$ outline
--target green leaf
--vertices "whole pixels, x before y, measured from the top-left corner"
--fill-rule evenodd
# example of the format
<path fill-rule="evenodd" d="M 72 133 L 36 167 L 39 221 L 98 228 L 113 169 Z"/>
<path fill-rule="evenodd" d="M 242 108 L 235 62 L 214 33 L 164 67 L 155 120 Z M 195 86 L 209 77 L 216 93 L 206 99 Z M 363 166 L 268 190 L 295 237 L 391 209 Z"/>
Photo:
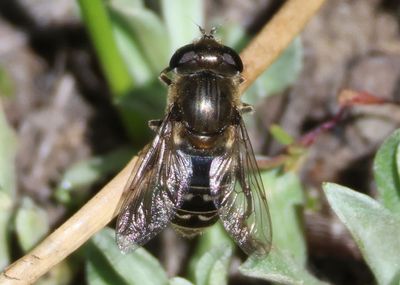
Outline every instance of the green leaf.
<path fill-rule="evenodd" d="M 230 238 L 221 224 L 222 223 L 217 223 L 207 230 L 200 236 L 199 241 L 193 254 L 190 260 L 189 267 L 189 273 L 190 279 L 195 280 L 196 273 L 198 265 L 199 260 L 208 252 L 212 251 L 215 247 L 230 246 L 233 250 L 234 246 L 234 241 Z"/>
<path fill-rule="evenodd" d="M 229 237 L 221 224 L 217 222 L 217 224 L 206 230 L 200 238 L 194 253 L 190 261 L 189 268 L 189 276 L 191 280 L 193 280 L 196 285 L 203 284 L 226 284 L 227 272 L 229 261 L 234 245 L 233 240 Z"/>
<path fill-rule="evenodd" d="M 220 39 L 223 44 L 230 47 L 235 49 L 238 52 L 244 48 L 248 43 L 250 39 L 247 35 L 245 30 L 244 27 L 237 23 L 228 23 L 230 24 L 225 24 L 220 26 L 216 25 L 217 29 L 217 32 L 216 37 Z"/>
<path fill-rule="evenodd" d="M 13 202 L 10 196 L 6 193 L 0 189 L 0 272 L 9 264 L 10 260 L 8 244 L 9 244 L 9 230 L 10 218 L 12 214 Z"/>
<path fill-rule="evenodd" d="M 375 179 L 377 186 L 380 199 L 385 207 L 394 212 L 400 214 L 400 190 L 399 167 L 398 168 L 399 160 L 399 155 L 398 150 L 400 142 L 400 130 L 397 130 L 384 142 L 378 151 L 374 160 L 374 167 L 373 165 Z"/>
<path fill-rule="evenodd" d="M 227 279 L 229 263 L 230 258 L 232 254 L 232 247 L 228 245 L 222 245 L 211 248 L 211 250 L 207 252 L 198 260 L 196 268 L 195 277 L 195 285 L 220 285 L 227 284 Z"/>
<path fill-rule="evenodd" d="M 295 173 L 289 172 L 282 174 L 275 170 L 272 171 L 262 172 L 261 176 L 264 184 L 268 189 L 267 194 L 272 222 L 273 244 L 271 251 L 267 257 L 263 259 L 250 258 L 238 269 L 245 275 L 283 284 L 326 284 L 310 274 L 306 269 L 306 262 L 307 254 L 301 218 L 299 215 L 301 207 L 304 205 L 304 200 L 301 183 Z"/>
<path fill-rule="evenodd" d="M 280 251 L 276 248 L 273 247 L 266 259 L 261 260 L 250 258 L 243 264 L 240 266 L 239 271 L 243 274 L 250 277 L 258 278 L 281 284 L 294 284 L 298 285 L 302 284 L 313 285 L 317 285 L 328 284 L 317 279 L 308 272 L 304 267 L 300 265 L 291 257 L 286 253 Z"/>
<path fill-rule="evenodd" d="M 155 134 L 149 128 L 147 122 L 152 119 L 159 119 L 163 117 L 166 103 L 166 91 L 157 80 L 135 89 L 129 96 L 125 96 L 115 101 L 114 102 L 120 113 L 125 123 L 125 128 L 130 135 L 133 141 L 137 144 L 143 144 L 148 143 L 149 138 Z"/>
<path fill-rule="evenodd" d="M 168 65 L 170 44 L 169 38 L 165 27 L 158 16 L 152 11 L 143 7 L 135 7 L 127 6 L 119 0 L 114 0 L 110 2 L 109 10 L 111 15 L 119 46 L 131 73 L 137 80 L 137 86 L 124 96 L 117 98 L 114 102 L 119 111 L 124 122 L 125 127 L 131 138 L 137 145 L 141 145 L 148 141 L 151 134 L 147 126 L 147 121 L 151 119 L 156 119 L 161 117 L 165 109 L 166 95 L 167 91 L 163 87 L 157 79 L 158 74 Z"/>
<path fill-rule="evenodd" d="M 49 224 L 48 217 L 46 211 L 38 206 L 28 197 L 24 197 L 21 202 L 21 206 L 18 208 L 15 219 L 15 228 L 19 243 L 22 249 L 26 252 L 33 248 L 49 231 Z"/>
<path fill-rule="evenodd" d="M 126 64 L 129 72 L 131 76 L 135 79 L 135 83 L 140 86 L 150 81 L 154 78 L 154 73 L 151 69 L 150 65 L 146 60 L 143 54 L 134 38 L 129 31 L 120 25 L 118 21 L 114 20 L 112 22 L 113 26 L 113 30 L 115 37 L 117 45 Z M 116 17 L 112 15 L 112 19 Z"/>
<path fill-rule="evenodd" d="M 272 222 L 273 242 L 273 246 L 282 251 L 285 251 L 287 255 L 291 254 L 291 259 L 295 260 L 301 266 L 305 266 L 307 256 L 307 252 L 304 237 L 303 223 L 299 215 L 301 207 L 304 205 L 304 197 L 301 184 L 297 176 L 291 172 L 280 174 L 277 170 L 263 172 L 261 174 L 263 182 L 268 191 L 268 200 Z"/>
<path fill-rule="evenodd" d="M 128 70 L 121 56 L 116 44 L 115 38 L 113 34 L 109 16 L 104 5 L 103 0 L 78 0 L 82 16 L 98 56 L 101 65 L 109 85 L 114 95 L 118 97 L 127 94 L 133 87 L 133 81 L 129 74 Z"/>
<path fill-rule="evenodd" d="M 289 46 L 275 62 L 259 77 L 244 95 L 244 101 L 254 105 L 263 98 L 283 91 L 296 80 L 302 68 L 303 50 L 300 38 L 295 38 Z"/>
<path fill-rule="evenodd" d="M 0 97 L 10 97 L 14 95 L 15 89 L 15 83 L 9 74 L 7 70 L 2 66 L 0 66 Z"/>
<path fill-rule="evenodd" d="M 139 9 L 143 9 L 145 6 L 143 0 L 112 0 L 113 2 L 118 3 L 119 6 L 123 7 L 127 7 Z"/>
<path fill-rule="evenodd" d="M 86 274 L 87 284 L 92 285 L 111 285 L 116 284 L 127 285 L 129 284 L 110 268 L 111 266 L 104 258 L 103 256 L 100 256 L 100 252 L 95 252 L 91 250 L 92 260 L 86 261 Z"/>
<path fill-rule="evenodd" d="M 348 188 L 332 183 L 326 183 L 323 187 L 327 198 L 330 205 L 342 222 L 344 223 L 351 233 L 367 263 L 373 272 L 379 284 L 385 285 L 394 284 L 399 284 L 400 280 L 400 218 L 385 208 L 375 200 L 368 196 L 354 191 Z"/>
<path fill-rule="evenodd" d="M 86 190 L 94 183 L 102 178 L 104 178 L 116 172 L 126 164 L 134 154 L 134 150 L 127 148 L 120 148 L 102 156 L 97 156 L 77 163 L 71 166 L 64 174 L 55 192 L 55 196 L 58 201 L 67 204 L 79 205 L 86 196 L 88 194 Z"/>
<path fill-rule="evenodd" d="M 268 69 L 265 74 L 264 80 L 260 82 L 264 88 L 267 94 L 277 93 L 282 91 L 294 82 L 297 78 L 302 68 L 303 50 L 301 41 L 299 37 L 296 37 L 293 41 L 283 53 L 278 60 L 273 63 Z"/>
<path fill-rule="evenodd" d="M 169 53 L 172 55 L 176 49 L 191 42 L 195 39 L 201 36 L 199 29 L 197 25 L 203 27 L 204 19 L 204 1 L 200 0 L 193 0 L 189 1 L 185 0 L 175 0 L 173 1 L 161 0 L 162 13 L 168 32 L 171 42 Z"/>
<path fill-rule="evenodd" d="M 136 37 L 134 37 L 124 18 L 120 19 L 120 14 L 115 12 L 111 8 L 110 15 L 114 33 L 117 45 L 132 77 L 135 79 L 135 83 L 140 86 L 148 82 L 154 78 L 154 74 L 140 47 Z M 128 7 L 131 9 L 136 9 L 141 10 L 145 9 L 144 5 L 141 0 L 113 0 L 112 4 L 118 7 Z"/>
<path fill-rule="evenodd" d="M 61 285 L 65 285 L 72 284 L 71 282 L 74 276 L 74 273 L 71 264 L 67 261 L 65 260 L 60 263 L 54 266 L 46 275 L 42 276 L 39 280 L 35 282 L 35 285 L 55 285 L 53 284 Z"/>
<path fill-rule="evenodd" d="M 87 248 L 87 276 L 89 285 L 106 284 L 113 284 L 148 285 L 168 284 L 168 279 L 165 272 L 157 260 L 143 248 L 138 248 L 132 253 L 124 255 L 119 250 L 115 241 L 115 233 L 113 229 L 105 228 L 93 237 Z"/>
<path fill-rule="evenodd" d="M 168 65 L 169 60 L 170 40 L 166 29 L 157 15 L 149 9 L 134 7 L 123 5 L 118 1 L 113 0 L 110 4 L 110 11 L 112 14 L 114 20 L 118 21 L 118 24 L 125 28 L 131 35 L 131 36 L 137 44 L 139 49 L 144 56 L 154 74 L 155 75 L 159 74 L 160 71 Z"/>
<path fill-rule="evenodd" d="M 179 277 L 175 277 L 171 279 L 170 278 L 169 285 L 195 285 L 188 280 L 180 277 Z"/>
<path fill-rule="evenodd" d="M 276 140 L 282 144 L 285 145 L 289 145 L 293 143 L 294 142 L 294 138 L 288 134 L 285 130 L 278 125 L 274 124 L 272 124 L 269 128 L 269 130 L 271 134 L 274 138 Z"/>

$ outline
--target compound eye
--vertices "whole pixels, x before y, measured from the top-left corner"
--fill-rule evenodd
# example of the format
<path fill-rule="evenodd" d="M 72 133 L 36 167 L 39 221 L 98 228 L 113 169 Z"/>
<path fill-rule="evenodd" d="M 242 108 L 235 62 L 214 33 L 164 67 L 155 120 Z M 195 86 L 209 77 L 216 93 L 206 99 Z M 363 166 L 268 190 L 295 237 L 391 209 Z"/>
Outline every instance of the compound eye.
<path fill-rule="evenodd" d="M 222 55 L 224 63 L 237 71 L 242 72 L 243 70 L 243 64 L 239 56 L 235 51 L 230 49 L 231 48 L 226 48 L 225 52 Z"/>
<path fill-rule="evenodd" d="M 236 65 L 236 63 L 232 56 L 230 54 L 226 53 L 224 53 L 223 56 L 224 63 L 225 62 L 228 64 L 232 65 Z"/>
<path fill-rule="evenodd" d="M 196 57 L 196 53 L 194 51 L 191 51 L 184 53 L 179 60 L 178 64 L 183 64 L 188 62 L 192 60 Z"/>
<path fill-rule="evenodd" d="M 187 63 L 194 59 L 196 55 L 193 49 L 193 44 L 189 44 L 189 45 L 184 46 L 177 50 L 171 58 L 170 63 L 170 68 L 173 69 L 178 67 L 182 65 L 183 64 Z"/>

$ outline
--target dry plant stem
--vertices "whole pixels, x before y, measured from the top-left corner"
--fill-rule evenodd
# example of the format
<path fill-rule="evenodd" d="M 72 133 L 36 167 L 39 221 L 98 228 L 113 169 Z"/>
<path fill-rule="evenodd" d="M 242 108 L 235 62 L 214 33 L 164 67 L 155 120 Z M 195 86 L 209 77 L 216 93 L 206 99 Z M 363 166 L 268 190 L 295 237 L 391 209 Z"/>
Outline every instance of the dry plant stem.
<path fill-rule="evenodd" d="M 75 214 L 36 247 L 29 253 L 8 267 L 0 276 L 0 284 L 32 284 L 40 277 L 78 248 L 90 238 L 94 234 L 109 223 L 114 217 L 126 182 L 131 174 L 136 158 L 135 156 L 122 171 L 115 177 L 96 195 L 88 202 Z"/>
<path fill-rule="evenodd" d="M 304 28 L 306 24 L 318 10 L 326 0 L 294 0 L 286 2 L 282 8 L 259 33 L 245 49 L 240 55 L 245 65 L 243 76 L 246 80 L 241 86 L 241 93 L 248 88 L 261 73 L 266 70 L 281 53 L 291 42 L 298 33 Z"/>
<path fill-rule="evenodd" d="M 133 158 L 129 164 L 94 197 L 74 215 L 29 253 L 12 264 L 0 275 L 0 284 L 31 284 L 83 244 L 94 234 L 110 222 L 116 214 L 124 186 L 131 172 L 135 158 Z M 258 76 L 265 69 L 271 64 L 301 30 L 325 0 L 292 0 L 287 2 L 270 22 L 244 51 L 241 56 L 246 67 L 244 74 L 246 80 L 241 91 L 245 90 Z"/>

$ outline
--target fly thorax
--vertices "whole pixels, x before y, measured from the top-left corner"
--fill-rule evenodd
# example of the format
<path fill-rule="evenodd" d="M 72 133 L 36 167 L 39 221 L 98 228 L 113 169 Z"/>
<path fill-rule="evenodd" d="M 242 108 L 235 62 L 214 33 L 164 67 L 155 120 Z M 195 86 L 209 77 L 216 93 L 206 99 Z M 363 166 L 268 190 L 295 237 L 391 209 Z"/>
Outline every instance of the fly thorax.
<path fill-rule="evenodd" d="M 184 76 L 177 83 L 179 88 L 177 88 L 179 95 L 178 103 L 182 112 L 182 121 L 190 132 L 197 135 L 206 136 L 212 136 L 220 134 L 225 128 L 231 124 L 233 115 L 233 100 L 232 95 L 235 94 L 234 90 L 233 79 L 222 77 L 209 72 L 202 72 L 191 75 Z"/>
<path fill-rule="evenodd" d="M 182 125 L 182 127 L 177 131 L 174 139 L 179 149 L 186 153 L 190 155 L 206 155 L 217 156 L 222 154 L 226 152 L 231 146 L 232 142 L 232 126 L 229 126 L 223 130 L 220 134 L 211 136 L 198 135 L 192 133 Z"/>

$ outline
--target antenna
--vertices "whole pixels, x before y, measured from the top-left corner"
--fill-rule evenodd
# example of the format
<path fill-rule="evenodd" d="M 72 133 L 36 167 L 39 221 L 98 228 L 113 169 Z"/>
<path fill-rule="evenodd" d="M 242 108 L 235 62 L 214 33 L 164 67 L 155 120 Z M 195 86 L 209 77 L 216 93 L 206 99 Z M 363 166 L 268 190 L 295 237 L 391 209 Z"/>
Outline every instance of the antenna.
<path fill-rule="evenodd" d="M 199 29 L 200 33 L 201 31 L 202 36 L 206 36 L 206 32 L 205 29 L 196 23 L 195 24 Z"/>

